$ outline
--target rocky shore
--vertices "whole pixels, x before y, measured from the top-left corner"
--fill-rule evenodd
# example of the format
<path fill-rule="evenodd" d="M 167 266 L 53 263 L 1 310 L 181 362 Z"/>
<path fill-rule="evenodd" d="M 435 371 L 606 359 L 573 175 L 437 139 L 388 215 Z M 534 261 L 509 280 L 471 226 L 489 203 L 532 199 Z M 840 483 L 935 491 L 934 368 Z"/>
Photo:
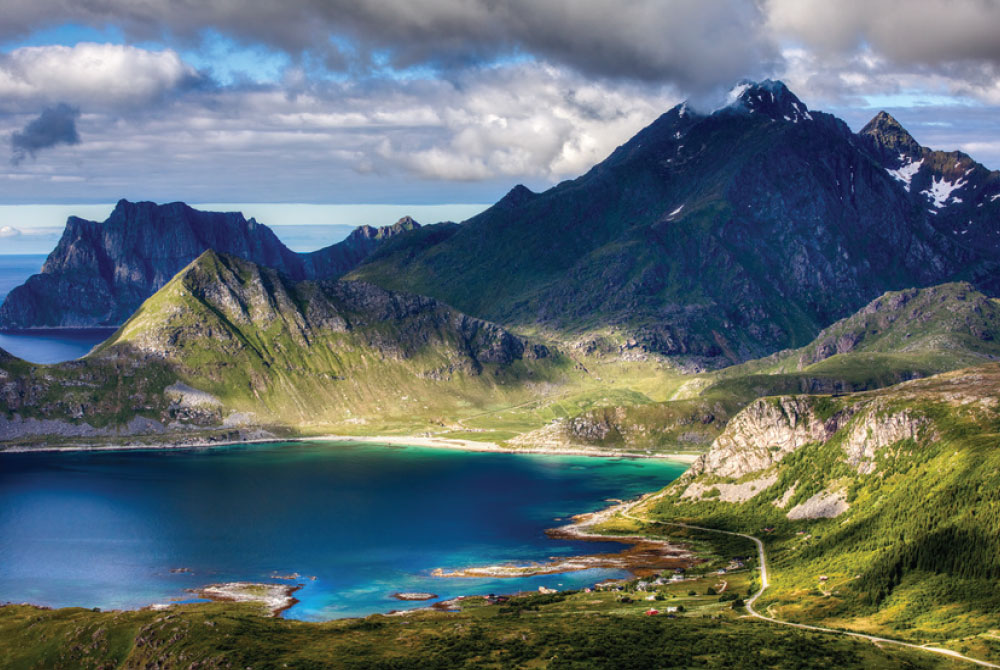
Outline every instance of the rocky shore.
<path fill-rule="evenodd" d="M 244 582 L 231 582 L 210 585 L 190 591 L 201 597 L 216 601 L 259 603 L 270 612 L 271 616 L 278 616 L 298 602 L 292 595 L 303 586 L 295 585 Z"/>
<path fill-rule="evenodd" d="M 626 570 L 639 577 L 646 576 L 668 569 L 690 566 L 696 557 L 688 551 L 667 542 L 636 536 L 613 536 L 594 533 L 590 529 L 632 506 L 635 502 L 619 502 L 612 506 L 593 513 L 574 515 L 572 523 L 547 531 L 546 534 L 554 539 L 563 539 L 599 542 L 619 542 L 631 546 L 617 553 L 594 554 L 563 558 L 553 558 L 550 562 L 519 565 L 511 564 L 471 567 L 452 570 L 438 568 L 431 572 L 433 576 L 447 578 L 514 578 L 553 574 L 598 568 Z"/>

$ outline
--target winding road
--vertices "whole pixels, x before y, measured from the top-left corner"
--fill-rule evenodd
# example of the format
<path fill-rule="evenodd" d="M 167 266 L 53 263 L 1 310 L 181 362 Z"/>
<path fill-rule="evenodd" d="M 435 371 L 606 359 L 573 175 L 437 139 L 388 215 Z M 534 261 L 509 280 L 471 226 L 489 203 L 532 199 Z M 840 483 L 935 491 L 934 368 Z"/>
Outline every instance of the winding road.
<path fill-rule="evenodd" d="M 765 550 L 763 542 L 760 538 L 747 534 L 673 522 L 648 521 L 635 516 L 630 512 L 638 503 L 648 502 L 653 498 L 643 498 L 622 507 L 621 514 L 628 519 L 645 524 L 655 524 L 685 528 L 740 537 L 750 540 L 756 545 L 759 557 L 760 573 L 760 589 L 745 602 L 746 609 L 751 616 L 771 623 L 810 631 L 840 635 L 863 639 L 879 644 L 886 644 L 909 648 L 945 656 L 954 659 L 990 668 L 1000 668 L 998 664 L 966 656 L 958 652 L 942 648 L 916 644 L 884 637 L 817 626 L 786 621 L 762 614 L 754 609 L 754 605 L 767 588 L 769 584 Z"/>

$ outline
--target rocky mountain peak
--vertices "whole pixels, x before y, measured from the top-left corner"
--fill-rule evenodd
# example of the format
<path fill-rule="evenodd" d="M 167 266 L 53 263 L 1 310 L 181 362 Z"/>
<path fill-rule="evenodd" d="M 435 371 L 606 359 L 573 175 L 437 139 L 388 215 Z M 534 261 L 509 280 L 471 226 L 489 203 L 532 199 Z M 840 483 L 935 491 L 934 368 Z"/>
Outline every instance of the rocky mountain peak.
<path fill-rule="evenodd" d="M 728 96 L 729 104 L 723 109 L 733 109 L 742 110 L 752 114 L 759 113 L 775 120 L 790 121 L 794 123 L 814 120 L 806 106 L 781 81 L 768 79 L 760 82 L 742 81 L 730 91 Z"/>
<path fill-rule="evenodd" d="M 875 152 L 888 164 L 897 163 L 897 164 L 908 163 L 923 156 L 924 149 L 895 118 L 885 111 L 880 111 L 874 118 L 859 131 L 859 136 L 863 138 Z"/>
<path fill-rule="evenodd" d="M 522 184 L 516 184 L 496 205 L 510 208 L 519 207 L 538 195 Z"/>

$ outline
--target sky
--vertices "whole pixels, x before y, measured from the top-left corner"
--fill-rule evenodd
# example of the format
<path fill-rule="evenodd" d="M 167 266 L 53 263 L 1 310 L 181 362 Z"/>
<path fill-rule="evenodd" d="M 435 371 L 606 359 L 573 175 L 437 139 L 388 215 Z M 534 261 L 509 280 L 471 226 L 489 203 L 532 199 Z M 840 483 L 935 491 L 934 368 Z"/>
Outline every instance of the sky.
<path fill-rule="evenodd" d="M 626 3 L 600 0 L 207 0 L 5 0 L 0 28 L 0 205 L 101 206 L 126 198 L 134 200 L 272 204 L 264 223 L 346 225 L 348 208 L 307 209 L 300 205 L 459 205 L 467 208 L 443 211 L 442 218 L 494 202 L 518 182 L 538 191 L 582 173 L 670 107 L 684 100 L 709 111 L 739 79 L 781 78 L 810 108 L 834 112 L 856 130 L 881 109 L 888 109 L 926 147 L 964 150 L 992 169 L 1000 166 L 1000 0 L 632 0 Z M 31 210 L 6 208 L 0 212 L 0 253 L 28 228 L 60 227 L 64 219 L 29 217 Z M 374 224 L 392 223 L 395 211 L 370 209 L 366 216 Z"/>

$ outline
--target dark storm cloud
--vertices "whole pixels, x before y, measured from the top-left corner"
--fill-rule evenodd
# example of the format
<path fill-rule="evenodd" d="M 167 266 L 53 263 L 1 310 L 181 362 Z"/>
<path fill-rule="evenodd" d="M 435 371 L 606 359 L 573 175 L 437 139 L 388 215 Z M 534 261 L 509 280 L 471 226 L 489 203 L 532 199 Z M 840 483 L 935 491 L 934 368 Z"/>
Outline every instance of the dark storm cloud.
<path fill-rule="evenodd" d="M 1000 65 L 1000 41 L 997 37 L 1000 26 L 1000 3 L 996 0 L 836 0 L 766 0 L 765 6 L 771 30 L 778 34 L 791 37 L 817 51 L 836 52 L 855 52 L 866 47 L 888 59 L 901 63 L 935 65 L 964 61 L 982 61 Z"/>
<path fill-rule="evenodd" d="M 80 114 L 79 110 L 65 104 L 61 104 L 44 109 L 38 117 L 32 120 L 20 131 L 14 132 L 11 137 L 11 144 L 14 164 L 18 164 L 27 156 L 33 157 L 40 151 L 61 144 L 78 144 L 80 140 L 76 127 L 76 120 Z"/>
<path fill-rule="evenodd" d="M 207 28 L 249 44 L 264 44 L 295 54 L 312 54 L 329 66 L 367 70 L 388 63 L 396 67 L 427 65 L 446 70 L 509 57 L 533 56 L 592 75 L 674 83 L 687 90 L 701 90 L 768 70 L 779 53 L 761 33 L 765 18 L 756 3 L 743 0 L 634 0 L 627 2 L 560 0 L 413 0 L 403 3 L 392 0 L 296 0 L 278 3 L 271 0 L 207 0 L 185 4 L 182 10 L 167 0 L 136 3 L 129 0 L 91 0 L 82 4 L 65 0 L 7 0 L 0 34 L 9 38 L 29 33 L 32 29 L 61 22 L 121 26 L 132 38 L 168 37 L 197 41 Z"/>

